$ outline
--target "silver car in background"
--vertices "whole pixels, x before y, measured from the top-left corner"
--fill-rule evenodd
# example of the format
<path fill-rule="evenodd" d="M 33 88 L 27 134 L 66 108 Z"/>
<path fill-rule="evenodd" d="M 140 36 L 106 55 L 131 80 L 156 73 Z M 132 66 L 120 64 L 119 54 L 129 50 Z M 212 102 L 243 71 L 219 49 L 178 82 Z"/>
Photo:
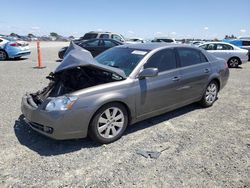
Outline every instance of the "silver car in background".
<path fill-rule="evenodd" d="M 233 68 L 237 67 L 243 63 L 246 63 L 248 60 L 248 50 L 244 49 L 242 49 L 232 44 L 227 43 L 223 42 L 209 42 L 199 45 L 200 48 L 202 48 L 217 57 L 224 59 L 228 64 L 228 66 Z"/>
<path fill-rule="evenodd" d="M 226 85 L 229 76 L 229 72 L 226 61 L 217 58 L 211 55 L 202 49 L 188 45 L 171 44 L 161 43 L 147 43 L 145 44 L 131 44 L 112 48 L 102 53 L 94 59 L 89 52 L 76 46 L 72 46 L 76 48 L 70 52 L 56 70 L 47 77 L 51 80 L 48 86 L 41 90 L 35 93 L 25 94 L 22 99 L 21 108 L 27 122 L 33 129 L 42 134 L 55 139 L 62 139 L 83 138 L 89 136 L 94 140 L 100 143 L 110 143 L 120 138 L 128 125 L 178 108 L 198 101 L 205 107 L 212 106 L 216 100 L 218 92 Z"/>

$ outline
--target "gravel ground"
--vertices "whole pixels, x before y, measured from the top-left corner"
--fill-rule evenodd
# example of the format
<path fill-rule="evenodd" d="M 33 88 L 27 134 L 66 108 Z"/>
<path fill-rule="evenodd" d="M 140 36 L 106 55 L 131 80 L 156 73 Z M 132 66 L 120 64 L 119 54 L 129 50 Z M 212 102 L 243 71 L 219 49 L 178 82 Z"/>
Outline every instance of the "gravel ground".
<path fill-rule="evenodd" d="M 45 76 L 57 66 L 57 51 L 67 43 L 41 43 L 42 51 L 42 59 L 46 69 L 33 69 L 36 65 L 36 53 L 33 42 L 31 45 L 32 53 L 30 57 L 15 61 L 8 61 L 0 62 L 0 148 L 0 187 L 250 187 L 250 73 L 250 62 L 237 69 L 230 69 L 230 78 L 226 87 L 220 92 L 218 101 L 211 108 L 203 109 L 194 104 L 136 124 L 128 127 L 125 135 L 119 140 L 112 144 L 100 146 L 88 139 L 84 139 L 64 141 L 55 141 L 40 135 L 29 128 L 24 122 L 20 110 L 21 96 L 28 91 L 35 91 L 42 88 L 47 83 Z M 164 150 L 158 159 L 145 158 L 135 153 L 138 149 L 158 151 Z"/>

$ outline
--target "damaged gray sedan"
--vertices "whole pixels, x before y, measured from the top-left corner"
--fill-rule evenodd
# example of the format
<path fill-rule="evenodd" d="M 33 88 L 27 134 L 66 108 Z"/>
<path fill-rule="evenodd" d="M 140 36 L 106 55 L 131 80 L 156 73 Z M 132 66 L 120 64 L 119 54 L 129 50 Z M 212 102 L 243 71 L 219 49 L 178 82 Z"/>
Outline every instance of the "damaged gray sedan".
<path fill-rule="evenodd" d="M 182 45 L 147 43 L 149 44 L 135 44 L 125 45 L 113 48 L 101 54 L 94 59 L 88 51 L 73 45 L 71 50 L 54 72 L 47 77 L 50 81 L 47 87 L 35 93 L 30 93 L 23 95 L 21 109 L 26 121 L 33 129 L 42 134 L 55 139 L 64 139 L 83 138 L 89 136 L 94 140 L 100 143 L 110 143 L 120 138 L 128 125 L 175 109 L 198 101 L 205 107 L 212 106 L 216 100 L 218 92 L 226 85 L 229 74 L 227 64 L 224 60 L 216 58 L 199 48 Z"/>

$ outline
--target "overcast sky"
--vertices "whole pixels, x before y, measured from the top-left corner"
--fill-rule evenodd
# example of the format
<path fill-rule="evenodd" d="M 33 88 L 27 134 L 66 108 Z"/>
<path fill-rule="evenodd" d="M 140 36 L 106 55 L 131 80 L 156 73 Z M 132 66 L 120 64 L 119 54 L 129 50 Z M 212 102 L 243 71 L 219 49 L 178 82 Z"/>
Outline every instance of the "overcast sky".
<path fill-rule="evenodd" d="M 48 34 L 53 31 L 65 36 L 73 35 L 78 37 L 89 31 L 95 30 L 104 31 L 111 31 L 120 33 L 127 37 L 138 36 L 136 37 L 152 38 L 158 36 L 166 36 L 176 38 L 192 37 L 199 38 L 222 38 L 227 34 L 233 34 L 237 36 L 250 36 L 250 0 L 156 0 L 91 0 L 87 1 L 79 0 L 13 0 L 9 1 L 1 1 L 0 18 L 0 34 L 9 34 L 13 32 L 23 35 L 30 33 L 38 35 Z"/>

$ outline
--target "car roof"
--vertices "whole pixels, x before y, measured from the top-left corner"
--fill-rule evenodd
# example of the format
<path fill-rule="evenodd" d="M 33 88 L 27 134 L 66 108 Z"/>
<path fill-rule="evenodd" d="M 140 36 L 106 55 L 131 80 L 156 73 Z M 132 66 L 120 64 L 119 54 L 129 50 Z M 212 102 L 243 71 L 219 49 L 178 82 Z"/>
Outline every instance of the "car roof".
<path fill-rule="evenodd" d="M 232 45 L 232 44 L 225 42 L 206 42 L 201 45 L 208 44 L 223 44 Z"/>
<path fill-rule="evenodd" d="M 172 48 L 170 47 L 183 47 L 196 48 L 197 50 L 197 47 L 194 47 L 187 44 L 180 44 L 164 43 L 140 43 L 136 44 L 127 44 L 115 47 L 118 48 L 128 48 L 142 50 L 149 50 L 149 51 L 160 48 L 168 47 Z"/>

